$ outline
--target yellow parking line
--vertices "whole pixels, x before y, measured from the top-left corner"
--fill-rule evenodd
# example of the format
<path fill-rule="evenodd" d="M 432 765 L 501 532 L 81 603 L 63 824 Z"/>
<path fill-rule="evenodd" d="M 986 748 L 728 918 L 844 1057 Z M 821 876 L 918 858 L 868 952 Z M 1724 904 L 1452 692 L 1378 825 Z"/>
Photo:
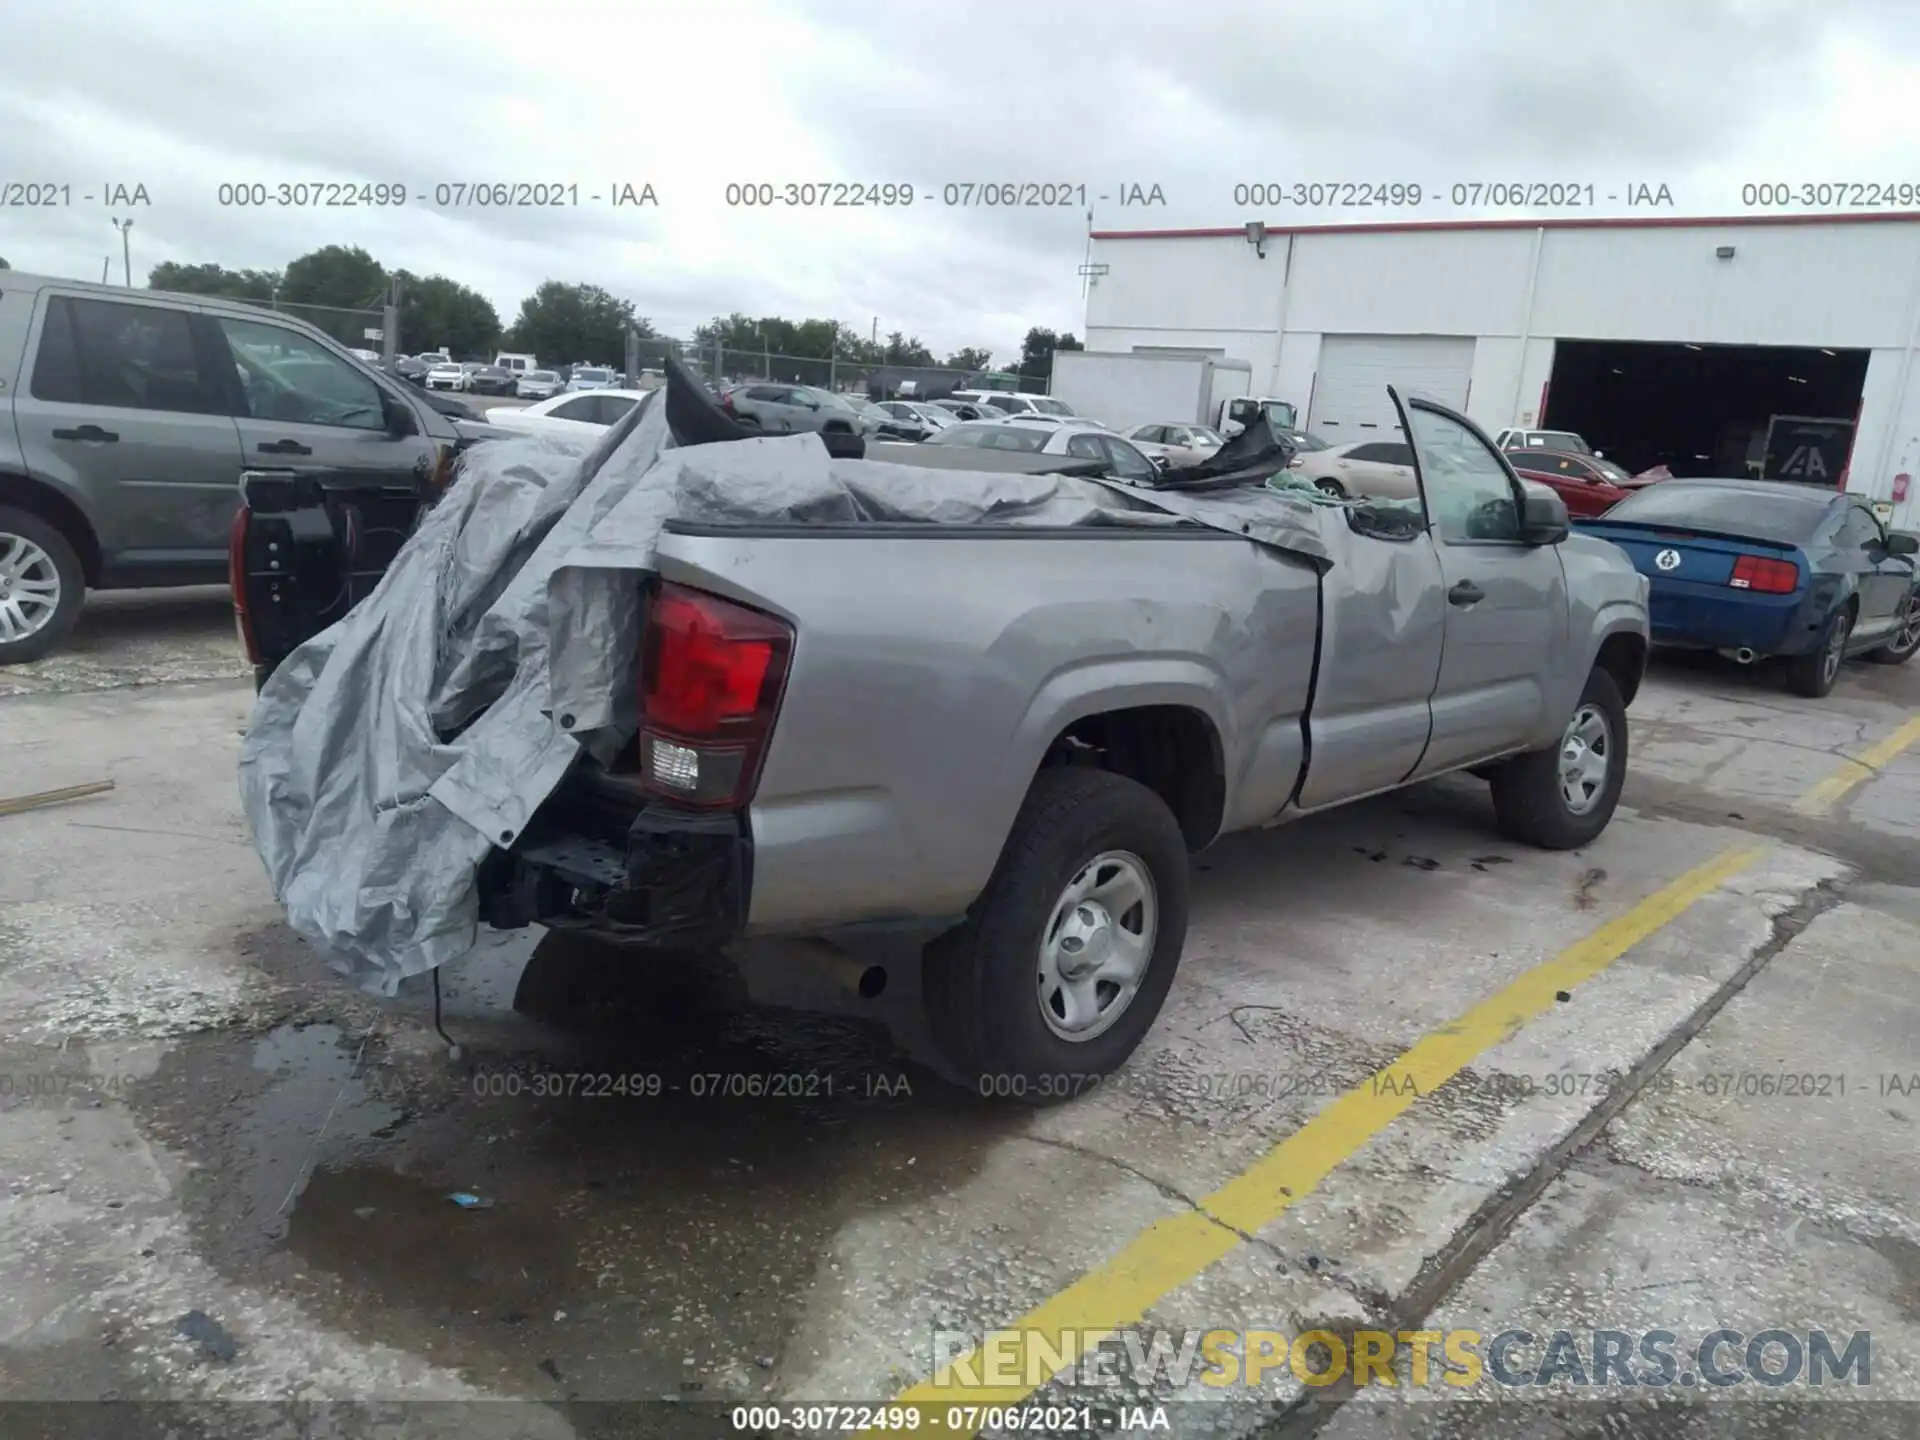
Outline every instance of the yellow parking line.
<path fill-rule="evenodd" d="M 1824 814 L 1856 787 L 1871 777 L 1920 739 L 1920 716 L 1915 716 L 1858 755 L 1845 761 L 1839 769 L 1810 788 L 1793 806 L 1797 812 L 1806 815 Z"/>
<path fill-rule="evenodd" d="M 1134 1238 L 1117 1255 L 1007 1326 L 1019 1336 L 1018 1356 L 1005 1352 L 986 1366 L 980 1349 L 899 1395 L 893 1403 L 926 1407 L 955 1402 L 968 1406 L 1017 1403 L 1039 1387 L 1033 1384 L 991 1385 L 957 1383 L 955 1374 L 1010 1373 L 1022 1379 L 1069 1369 L 1078 1359 L 1080 1341 L 1139 1322 L 1153 1304 L 1198 1275 L 1299 1202 L 1396 1118 L 1480 1056 L 1556 1005 L 1556 996 L 1603 972 L 1619 958 L 1767 852 L 1765 845 L 1731 849 L 1680 877 L 1560 954 L 1523 974 L 1498 993 L 1426 1036 L 1367 1082 L 1341 1095 L 1239 1175 L 1202 1199 L 1197 1209 L 1160 1220 Z"/>

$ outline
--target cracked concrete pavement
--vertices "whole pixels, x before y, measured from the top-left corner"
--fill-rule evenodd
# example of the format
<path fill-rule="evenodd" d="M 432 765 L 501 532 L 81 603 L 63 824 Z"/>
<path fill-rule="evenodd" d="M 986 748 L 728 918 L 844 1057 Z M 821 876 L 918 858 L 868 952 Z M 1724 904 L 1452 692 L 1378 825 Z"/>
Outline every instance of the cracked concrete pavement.
<path fill-rule="evenodd" d="M 1916 1360 L 1913 1137 L 1920 1101 L 1884 1078 L 1919 1071 L 1912 980 L 1920 958 L 1920 749 L 1898 755 L 1818 814 L 1796 806 L 1809 787 L 1920 710 L 1920 672 L 1853 665 L 1827 703 L 1790 698 L 1762 674 L 1718 662 L 1660 662 L 1633 709 L 1633 765 L 1619 818 L 1585 854 L 1539 855 L 1497 838 L 1482 785 L 1462 778 L 1223 844 L 1199 858 L 1187 957 L 1161 1020 L 1126 1072 L 1060 1108 L 1028 1113 L 951 1092 L 918 1063 L 911 980 L 866 1003 L 825 974 L 663 975 L 557 936 L 499 935 L 445 975 L 446 1022 L 464 1052 L 449 1062 L 419 986 L 388 1002 L 349 991 L 283 927 L 239 817 L 232 766 L 248 702 L 223 591 L 95 602 L 66 656 L 0 673 L 0 794 L 113 778 L 110 795 L 0 820 L 0 1288 L 0 1392 L 21 1402 L 113 1398 L 236 1405 L 199 1414 L 209 1433 L 273 1433 L 275 1403 L 389 1402 L 418 1430 L 557 1435 L 624 1434 L 607 1402 L 643 1400 L 724 1434 L 714 1401 L 883 1400 L 928 1377 L 939 1333 L 968 1338 L 1013 1322 L 1222 1191 L 1409 1049 L 1730 846 L 1763 852 L 1348 1153 L 1325 1181 L 1126 1318 L 1144 1331 L 1400 1327 L 1555 1330 L 1872 1329 L 1876 1400 L 1910 1399 Z M 1369 1389 L 1335 1409 L 1281 1366 L 1254 1386 L 1139 1378 L 1091 1396 L 1062 1377 L 1036 1400 L 1164 1402 L 1183 1433 L 1313 1428 L 1345 1437 L 1405 1423 L 1509 1435 L 1600 1433 L 1607 1396 Z M 1710 1077 L 1847 1075 L 1846 1094 L 1745 1094 Z M 235 1339 L 224 1362 L 175 1329 L 196 1308 Z M 332 1415 L 333 1434 L 371 1433 L 392 1417 L 364 1408 Z"/>

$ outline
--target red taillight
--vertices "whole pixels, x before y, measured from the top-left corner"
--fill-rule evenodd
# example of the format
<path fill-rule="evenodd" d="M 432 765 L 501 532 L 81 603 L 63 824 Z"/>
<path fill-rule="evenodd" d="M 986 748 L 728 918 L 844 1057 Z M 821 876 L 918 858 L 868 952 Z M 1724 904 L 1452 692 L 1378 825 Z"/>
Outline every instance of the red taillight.
<path fill-rule="evenodd" d="M 793 641 L 793 629 L 777 617 L 695 590 L 666 582 L 652 599 L 642 651 L 640 752 L 643 785 L 654 794 L 704 808 L 734 807 L 749 800 L 786 679 Z"/>
<path fill-rule="evenodd" d="M 1730 586 L 1756 592 L 1780 594 L 1789 593 L 1797 588 L 1799 575 L 1798 566 L 1793 562 L 1743 554 L 1736 561 L 1728 582 Z"/>
<path fill-rule="evenodd" d="M 244 504 L 236 512 L 230 527 L 229 546 L 229 575 L 238 637 L 251 664 L 259 665 L 262 661 L 247 604 L 246 542 L 250 512 Z"/>

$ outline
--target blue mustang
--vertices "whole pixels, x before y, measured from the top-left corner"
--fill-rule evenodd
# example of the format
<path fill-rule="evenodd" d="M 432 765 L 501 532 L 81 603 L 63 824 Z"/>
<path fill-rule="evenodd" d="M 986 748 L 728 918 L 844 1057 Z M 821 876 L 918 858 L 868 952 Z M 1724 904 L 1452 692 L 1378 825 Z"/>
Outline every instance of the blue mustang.
<path fill-rule="evenodd" d="M 1905 663 L 1920 647 L 1920 582 L 1913 557 L 1920 549 L 1920 538 L 1888 532 L 1862 498 L 1822 487 L 1775 480 L 1677 479 L 1647 486 L 1576 528 L 1619 545 L 1650 582 L 1651 635 L 1655 645 L 1720 650 L 1747 664 L 1770 655 L 1785 658 L 1787 682 L 1796 693 L 1819 698 L 1833 690 L 1843 660 L 1857 654 L 1887 665 Z"/>

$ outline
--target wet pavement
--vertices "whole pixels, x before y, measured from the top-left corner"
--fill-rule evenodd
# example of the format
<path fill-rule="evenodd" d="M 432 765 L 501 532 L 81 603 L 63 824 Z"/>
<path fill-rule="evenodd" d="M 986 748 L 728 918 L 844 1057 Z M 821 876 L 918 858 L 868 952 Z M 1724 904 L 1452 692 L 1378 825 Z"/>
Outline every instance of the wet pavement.
<path fill-rule="evenodd" d="M 524 1401 L 502 1433 L 616 1434 L 595 1401 L 884 1400 L 928 1378 L 938 1330 L 975 1336 L 1032 1312 L 1150 1236 L 1188 1222 L 1400 1055 L 1732 846 L 1757 852 L 1533 1019 L 1517 1024 L 1342 1159 L 1323 1184 L 1253 1221 L 1212 1263 L 1171 1266 L 1163 1281 L 1113 1283 L 1140 1307 L 1114 1323 L 1185 1330 L 1413 1322 L 1652 1328 L 1742 1305 L 1751 1324 L 1872 1326 L 1889 1395 L 1904 1395 L 1917 1360 L 1910 1163 L 1920 1096 L 1871 1096 L 1846 1109 L 1710 1102 L 1699 1077 L 1766 1066 L 1811 1072 L 1844 1053 L 1865 1077 L 1920 1071 L 1910 997 L 1920 950 L 1920 746 L 1816 806 L 1808 789 L 1920 710 L 1920 672 L 1855 666 L 1824 705 L 1722 663 L 1661 664 L 1634 708 L 1634 765 L 1620 817 L 1585 854 L 1528 853 L 1493 834 L 1484 787 L 1462 778 L 1218 846 L 1198 861 L 1188 955 L 1161 1020 L 1123 1075 L 1042 1112 L 952 1090 L 923 1064 L 912 976 L 863 1001 L 840 975 L 659 966 L 566 933 L 498 935 L 443 976 L 441 1038 L 423 980 L 388 1001 L 353 992 L 282 925 L 240 821 L 232 769 L 248 688 L 198 672 L 231 615 L 203 597 L 166 621 L 125 621 L 82 658 L 0 673 L 0 794 L 113 777 L 110 795 L 0 821 L 0 1287 L 0 1394 L 30 1399 Z M 1231 1434 L 1285 1421 L 1303 1387 L 1278 1372 L 1231 1393 L 1148 1385 L 1189 1434 L 1204 1412 Z M 197 1308 L 237 1343 L 225 1361 L 176 1327 Z M 1364 1400 L 1311 1420 L 1332 1435 L 1373 1433 Z M 1665 1046 L 1666 1089 L 1622 1082 Z M 486 1433 L 470 1409 L 453 1408 L 448 1433 Z"/>

